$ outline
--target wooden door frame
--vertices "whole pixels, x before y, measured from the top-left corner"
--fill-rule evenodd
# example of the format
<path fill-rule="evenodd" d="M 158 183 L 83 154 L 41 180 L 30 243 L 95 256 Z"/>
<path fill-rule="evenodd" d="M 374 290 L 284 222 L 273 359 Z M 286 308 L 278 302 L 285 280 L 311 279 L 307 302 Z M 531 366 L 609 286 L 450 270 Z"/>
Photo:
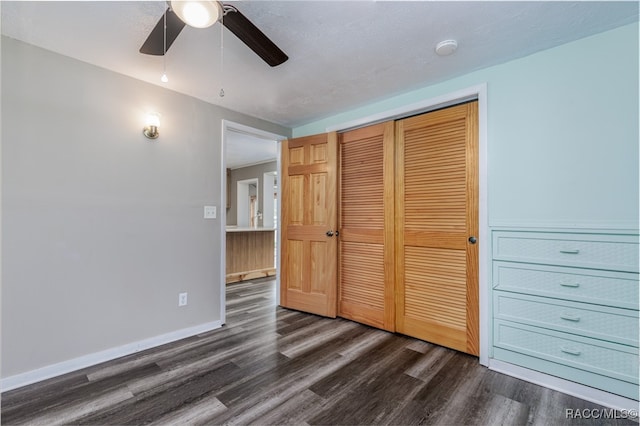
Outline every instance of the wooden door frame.
<path fill-rule="evenodd" d="M 218 213 L 218 226 L 220 238 L 219 288 L 220 306 L 220 324 L 226 324 L 226 237 L 226 211 L 224 198 L 226 193 L 227 184 L 226 163 L 226 151 L 227 133 L 231 131 L 249 134 L 262 139 L 271 139 L 277 142 L 277 169 L 278 175 L 281 175 L 281 162 L 280 153 L 282 141 L 290 137 L 273 133 L 228 120 L 223 119 L 221 120 L 220 179 L 220 199 Z M 276 243 L 279 248 L 280 240 L 280 186 L 278 186 L 278 221 L 276 235 Z M 276 264 L 276 285 L 279 289 L 279 269 Z M 279 304 L 279 291 L 276 300 Z"/>
<path fill-rule="evenodd" d="M 478 100 L 478 157 L 479 197 L 479 233 L 478 237 L 479 261 L 478 285 L 479 297 L 479 327 L 480 331 L 479 342 L 480 351 L 479 356 L 479 363 L 485 366 L 489 366 L 489 352 L 491 336 L 490 287 L 490 248 L 488 216 L 487 191 L 488 186 L 487 179 L 488 160 L 487 153 L 487 84 L 484 83 L 457 91 L 426 99 L 410 104 L 359 118 L 340 124 L 328 127 L 327 132 L 335 131 L 342 132 L 390 120 L 400 119 L 472 100 Z"/>

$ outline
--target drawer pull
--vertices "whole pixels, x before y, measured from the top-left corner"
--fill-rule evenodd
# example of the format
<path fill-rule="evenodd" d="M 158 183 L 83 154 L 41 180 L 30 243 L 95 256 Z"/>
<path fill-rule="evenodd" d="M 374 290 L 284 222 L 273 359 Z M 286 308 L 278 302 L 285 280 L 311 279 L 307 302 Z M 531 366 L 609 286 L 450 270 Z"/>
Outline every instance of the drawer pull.
<path fill-rule="evenodd" d="M 580 317 L 575 315 L 569 314 L 562 314 L 561 313 L 560 318 L 569 321 L 575 322 L 579 322 L 580 321 Z"/>
<path fill-rule="evenodd" d="M 576 349 L 570 348 L 562 347 L 560 348 L 561 352 L 576 356 L 577 356 L 581 355 L 581 351 Z"/>
<path fill-rule="evenodd" d="M 567 254 L 579 254 L 580 250 L 578 249 L 559 249 L 560 253 Z"/>
<path fill-rule="evenodd" d="M 571 282 L 560 282 L 560 286 L 566 287 L 570 287 L 575 288 L 579 287 L 581 285 L 579 283 Z"/>

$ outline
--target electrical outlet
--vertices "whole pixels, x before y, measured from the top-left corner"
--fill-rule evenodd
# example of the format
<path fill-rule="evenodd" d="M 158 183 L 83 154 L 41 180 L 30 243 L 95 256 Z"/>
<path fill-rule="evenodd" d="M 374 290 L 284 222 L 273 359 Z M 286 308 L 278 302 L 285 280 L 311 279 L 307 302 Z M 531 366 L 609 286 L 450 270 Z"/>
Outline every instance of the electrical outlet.
<path fill-rule="evenodd" d="M 188 293 L 184 292 L 185 293 L 179 293 L 178 307 L 179 306 L 186 306 L 187 304 L 187 297 Z"/>
<path fill-rule="evenodd" d="M 217 211 L 216 206 L 204 206 L 204 218 L 207 219 L 215 219 L 217 216 Z"/>

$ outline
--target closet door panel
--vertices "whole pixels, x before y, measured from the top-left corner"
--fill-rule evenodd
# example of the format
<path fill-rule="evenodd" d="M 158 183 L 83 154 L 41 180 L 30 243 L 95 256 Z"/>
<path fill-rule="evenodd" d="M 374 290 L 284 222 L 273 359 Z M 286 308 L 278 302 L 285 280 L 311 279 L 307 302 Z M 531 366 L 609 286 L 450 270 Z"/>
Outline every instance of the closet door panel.
<path fill-rule="evenodd" d="M 466 257 L 463 250 L 457 250 L 427 247 L 407 246 L 405 250 L 405 290 L 404 295 L 405 333 L 411 335 L 420 334 L 422 339 L 460 350 L 466 351 L 466 277 L 465 269 Z"/>
<path fill-rule="evenodd" d="M 345 317 L 377 327 L 384 327 L 384 281 L 383 244 L 376 244 L 345 241 L 340 242 L 341 248 L 340 277 L 341 275 L 340 308 L 339 315 Z"/>
<path fill-rule="evenodd" d="M 472 102 L 402 120 L 397 123 L 396 238 L 396 310 L 397 330 L 403 333 L 472 354 L 478 355 L 477 245 L 470 243 L 469 238 L 477 235 L 477 104 Z"/>
<path fill-rule="evenodd" d="M 392 331 L 394 327 L 393 260 L 393 153 L 394 123 L 390 122 L 344 133 L 340 137 L 340 197 L 339 274 L 338 315 L 356 321 Z"/>

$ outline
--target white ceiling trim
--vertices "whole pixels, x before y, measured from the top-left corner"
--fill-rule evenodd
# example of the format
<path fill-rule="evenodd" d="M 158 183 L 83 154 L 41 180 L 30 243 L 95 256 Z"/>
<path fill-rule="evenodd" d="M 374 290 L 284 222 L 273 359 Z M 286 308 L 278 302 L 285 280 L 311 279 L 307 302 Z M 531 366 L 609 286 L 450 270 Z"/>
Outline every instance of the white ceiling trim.
<path fill-rule="evenodd" d="M 258 129 L 245 125 L 235 122 L 227 120 L 223 120 L 223 128 L 229 131 L 233 131 L 261 139 L 272 141 L 280 141 L 288 138 L 287 136 L 281 135 Z"/>
<path fill-rule="evenodd" d="M 345 132 L 351 130 L 392 120 L 396 120 L 420 114 L 477 99 L 481 91 L 486 91 L 486 83 L 474 86 L 444 95 L 427 99 L 374 114 L 331 126 L 326 128 L 326 132 Z"/>

